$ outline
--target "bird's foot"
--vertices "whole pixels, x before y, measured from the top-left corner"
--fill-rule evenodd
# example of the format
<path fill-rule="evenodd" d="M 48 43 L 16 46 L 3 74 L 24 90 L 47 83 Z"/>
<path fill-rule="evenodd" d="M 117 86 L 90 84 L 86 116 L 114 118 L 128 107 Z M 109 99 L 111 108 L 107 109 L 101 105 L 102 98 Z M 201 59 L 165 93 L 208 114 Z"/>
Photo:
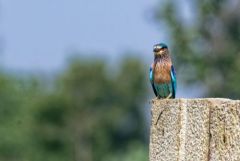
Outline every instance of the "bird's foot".
<path fill-rule="evenodd" d="M 166 98 L 166 99 L 170 99 L 172 97 L 172 93 L 170 93 Z"/>
<path fill-rule="evenodd" d="M 158 96 L 157 95 L 156 99 L 164 99 L 162 97 Z"/>

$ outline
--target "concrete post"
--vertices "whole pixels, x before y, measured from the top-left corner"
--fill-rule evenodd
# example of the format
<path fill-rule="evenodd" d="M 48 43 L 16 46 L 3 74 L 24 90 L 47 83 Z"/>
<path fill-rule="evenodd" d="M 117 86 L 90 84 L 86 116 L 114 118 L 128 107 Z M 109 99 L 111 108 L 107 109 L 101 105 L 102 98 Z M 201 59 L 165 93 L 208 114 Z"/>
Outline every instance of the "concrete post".
<path fill-rule="evenodd" d="M 150 161 L 240 161 L 240 101 L 227 99 L 213 98 L 207 98 L 205 99 L 175 99 L 153 100 L 152 105 L 152 114 L 150 144 Z"/>

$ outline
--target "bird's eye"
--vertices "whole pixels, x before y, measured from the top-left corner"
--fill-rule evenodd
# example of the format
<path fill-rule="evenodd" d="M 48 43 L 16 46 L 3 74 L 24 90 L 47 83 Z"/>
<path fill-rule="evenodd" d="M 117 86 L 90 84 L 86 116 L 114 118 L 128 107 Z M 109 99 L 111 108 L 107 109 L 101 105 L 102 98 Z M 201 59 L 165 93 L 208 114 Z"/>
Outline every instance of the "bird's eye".
<path fill-rule="evenodd" d="M 153 52 L 154 51 L 155 52 L 159 52 L 161 49 L 162 48 L 158 46 L 154 46 Z"/>

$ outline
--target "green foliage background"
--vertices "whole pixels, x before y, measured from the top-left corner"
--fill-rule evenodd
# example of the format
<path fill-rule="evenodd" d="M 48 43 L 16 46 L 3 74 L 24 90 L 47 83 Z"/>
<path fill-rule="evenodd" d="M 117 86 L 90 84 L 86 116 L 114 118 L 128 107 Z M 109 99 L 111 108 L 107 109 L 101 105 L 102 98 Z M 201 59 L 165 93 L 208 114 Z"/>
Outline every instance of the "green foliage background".
<path fill-rule="evenodd" d="M 75 58 L 59 73 L 50 77 L 26 75 L 22 76 L 2 69 L 0 75 L 0 160 L 7 161 L 131 161 L 148 161 L 148 128 L 144 111 L 148 96 L 148 70 L 143 61 L 137 58 L 127 57 L 122 59 L 121 63 L 113 68 L 102 60 Z M 172 0 L 160 1 L 154 12 L 156 25 L 160 27 L 160 32 L 164 30 L 169 38 L 172 53 L 177 71 L 178 79 L 188 85 L 198 85 L 199 89 L 205 87 L 205 96 L 238 98 L 240 94 L 240 87 L 238 83 L 240 79 L 240 49 L 239 45 L 240 35 L 240 3 L 233 0 L 228 1 L 224 0 L 204 0 L 184 1 L 192 7 L 191 21 L 187 22 L 183 15 L 183 5 Z"/>
<path fill-rule="evenodd" d="M 96 161 L 110 160 L 114 161 L 123 160 L 147 160 L 147 145 L 148 139 L 146 136 L 147 129 L 145 117 L 143 112 L 147 94 L 146 81 L 147 80 L 145 68 L 140 60 L 133 58 L 124 58 L 118 68 L 110 70 L 104 61 L 92 60 L 80 60 L 80 58 L 74 58 L 69 64 L 64 71 L 59 73 L 53 80 L 49 79 L 41 79 L 29 76 L 20 78 L 2 73 L 0 80 L 1 125 L 0 132 L 1 136 L 0 147 L 0 160 L 19 161 L 24 161 L 28 160 L 35 161 L 69 161 L 73 160 Z"/>

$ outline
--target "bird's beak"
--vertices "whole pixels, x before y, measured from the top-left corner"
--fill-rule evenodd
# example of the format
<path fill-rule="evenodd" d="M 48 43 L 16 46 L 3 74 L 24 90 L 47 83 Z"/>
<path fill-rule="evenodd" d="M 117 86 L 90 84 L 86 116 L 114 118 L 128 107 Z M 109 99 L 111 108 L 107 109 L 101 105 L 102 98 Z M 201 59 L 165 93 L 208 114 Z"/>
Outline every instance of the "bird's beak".
<path fill-rule="evenodd" d="M 153 50 L 155 55 L 160 56 L 163 54 L 165 49 L 162 48 L 158 49 L 160 48 L 156 48 Z"/>
<path fill-rule="evenodd" d="M 156 53 L 160 51 L 160 49 L 158 48 L 154 48 L 153 52 Z"/>

